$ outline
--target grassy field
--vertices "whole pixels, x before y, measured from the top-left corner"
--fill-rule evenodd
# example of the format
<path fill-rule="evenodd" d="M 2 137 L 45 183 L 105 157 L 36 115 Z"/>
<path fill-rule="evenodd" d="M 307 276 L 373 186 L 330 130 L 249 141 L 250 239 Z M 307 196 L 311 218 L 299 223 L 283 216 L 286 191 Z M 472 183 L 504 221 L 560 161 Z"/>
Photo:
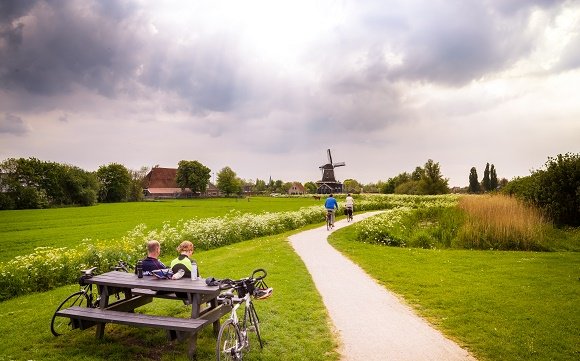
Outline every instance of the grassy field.
<path fill-rule="evenodd" d="M 286 240 L 287 234 L 248 241 L 214 250 L 193 254 L 200 265 L 200 271 L 203 277 L 213 276 L 217 278 L 248 276 L 254 268 L 264 267 L 268 272 L 267 284 L 275 289 L 273 296 L 266 300 L 254 302 L 262 323 L 261 328 L 262 336 L 266 343 L 264 349 L 260 350 L 254 337 L 252 350 L 243 358 L 249 360 L 297 360 L 330 361 L 337 360 L 336 341 L 328 326 L 329 319 L 320 297 L 304 265 Z M 15 360 L 105 360 L 109 361 L 142 360 L 187 360 L 186 342 L 167 342 L 164 331 L 115 325 L 108 325 L 103 340 L 95 339 L 94 330 L 74 331 L 68 335 L 54 338 L 49 329 L 50 317 L 61 300 L 78 287 L 66 286 L 47 292 L 20 297 L 0 303 L 0 334 L 5 335 L 0 352 L 0 361 Z M 156 299 L 153 303 L 142 307 L 137 311 L 152 314 L 188 317 L 192 309 L 179 302 Z M 215 339 L 209 327 L 202 332 L 198 341 L 198 361 L 215 360 Z"/>
<path fill-rule="evenodd" d="M 580 353 L 580 252 L 520 252 L 397 248 L 352 241 L 354 231 L 350 228 L 333 233 L 332 244 L 350 257 L 381 283 L 406 299 L 409 304 L 446 334 L 468 348 L 481 360 L 577 360 Z M 194 254 L 200 265 L 202 276 L 227 277 L 247 276 L 253 268 L 264 267 L 269 271 L 268 283 L 275 288 L 274 297 L 257 303 L 258 312 L 264 323 L 263 332 L 268 346 L 262 351 L 252 348 L 248 360 L 337 360 L 336 343 L 328 325 L 328 316 L 304 266 L 285 240 L 288 234 L 261 238 Z M 73 246 L 83 238 L 108 239 L 122 236 L 136 224 L 145 223 L 151 228 L 160 227 L 165 220 L 173 222 L 183 218 L 220 216 L 235 208 L 242 212 L 285 211 L 321 203 L 310 199 L 253 198 L 249 201 L 229 199 L 168 201 L 149 203 L 110 204 L 87 208 L 71 208 L 48 210 L 0 212 L 0 245 L 4 250 L 14 243 L 26 243 L 28 237 L 39 238 L 38 245 L 49 245 L 54 238 Z M 75 286 L 66 286 L 48 292 L 32 294 L 0 302 L 0 332 L 6 335 L 0 353 L 0 360 L 128 360 L 185 360 L 186 344 L 167 341 L 162 331 L 108 325 L 104 340 L 95 340 L 93 330 L 75 333 L 67 338 L 53 338 L 49 330 L 50 317 L 55 307 Z M 158 300 L 142 308 L 140 312 L 187 317 L 189 308 L 171 301 Z M 199 342 L 199 360 L 213 360 L 215 338 L 208 329 L 202 333 Z M 577 242 L 578 229 L 569 231 L 559 230 L 565 243 Z M 169 252 L 162 255 L 162 260 L 168 263 L 172 256 Z M 422 228 L 428 224 L 422 220 L 415 228 Z M 560 249 L 578 249 L 567 246 Z"/>
<path fill-rule="evenodd" d="M 83 207 L 30 210 L 0 211 L 0 263 L 18 256 L 30 253 L 38 246 L 71 247 L 79 243 L 84 238 L 105 240 L 120 237 L 139 224 L 146 224 L 149 229 L 160 228 L 164 222 L 176 222 L 182 219 L 217 217 L 222 216 L 235 209 L 243 213 L 252 213 L 289 211 L 322 203 L 311 198 L 289 198 L 254 197 L 247 199 L 226 198 L 212 199 L 167 200 L 150 202 L 100 204 L 92 207 Z"/>
<path fill-rule="evenodd" d="M 574 252 L 553 252 L 549 253 L 458 250 L 430 250 L 381 246 L 352 241 L 353 231 L 347 228 L 331 235 L 331 244 L 345 254 L 386 287 L 401 296 L 422 315 L 438 328 L 469 349 L 481 360 L 577 360 L 580 356 L 580 253 Z"/>

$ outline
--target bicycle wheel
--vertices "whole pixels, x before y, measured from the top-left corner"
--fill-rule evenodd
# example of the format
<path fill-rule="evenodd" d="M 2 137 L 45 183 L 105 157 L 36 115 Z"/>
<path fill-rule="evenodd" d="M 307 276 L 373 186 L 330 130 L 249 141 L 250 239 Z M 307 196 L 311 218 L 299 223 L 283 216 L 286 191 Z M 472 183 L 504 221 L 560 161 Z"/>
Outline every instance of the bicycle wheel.
<path fill-rule="evenodd" d="M 247 309 L 247 318 L 251 327 L 248 327 L 248 330 L 255 332 L 261 349 L 262 347 L 263 349 L 263 343 L 261 337 L 259 321 L 259 319 L 253 303 L 250 303 L 249 307 Z"/>
<path fill-rule="evenodd" d="M 328 230 L 332 229 L 331 228 L 331 217 L 330 213 L 327 213 L 326 220 L 327 231 Z"/>
<path fill-rule="evenodd" d="M 58 316 L 57 313 L 59 311 L 73 306 L 88 307 L 89 305 L 89 300 L 86 292 L 82 291 L 77 291 L 66 298 L 58 307 L 54 313 L 51 320 L 51 331 L 54 336 L 58 336 L 71 331 L 73 326 L 72 319 L 66 317 Z"/>
<path fill-rule="evenodd" d="M 217 340 L 216 351 L 217 361 L 226 360 L 232 360 L 237 361 L 242 360 L 242 354 L 243 342 L 238 328 L 230 318 L 223 323 L 220 329 Z"/>

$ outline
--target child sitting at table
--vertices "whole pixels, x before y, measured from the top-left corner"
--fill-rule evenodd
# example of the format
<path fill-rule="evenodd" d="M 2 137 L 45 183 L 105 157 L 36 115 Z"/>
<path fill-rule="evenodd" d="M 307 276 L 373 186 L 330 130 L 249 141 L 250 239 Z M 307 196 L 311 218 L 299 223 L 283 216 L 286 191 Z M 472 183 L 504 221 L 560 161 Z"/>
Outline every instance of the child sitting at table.
<path fill-rule="evenodd" d="M 196 278 L 199 277 L 199 272 L 196 261 L 190 258 L 193 253 L 194 249 L 192 242 L 188 241 L 183 241 L 177 248 L 178 253 L 179 251 L 179 256 L 173 260 L 171 262 L 170 266 L 173 272 L 173 274 L 177 274 L 180 270 L 184 271 L 183 277 L 191 277 L 192 271 Z"/>

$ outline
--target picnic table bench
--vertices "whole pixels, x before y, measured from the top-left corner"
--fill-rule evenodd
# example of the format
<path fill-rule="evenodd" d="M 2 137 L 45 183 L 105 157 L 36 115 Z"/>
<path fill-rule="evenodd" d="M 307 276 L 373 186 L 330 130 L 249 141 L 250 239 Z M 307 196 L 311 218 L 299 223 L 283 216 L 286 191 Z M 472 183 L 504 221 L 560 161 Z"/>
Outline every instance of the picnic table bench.
<path fill-rule="evenodd" d="M 73 321 L 73 327 L 83 330 L 96 325 L 96 337 L 100 338 L 104 335 L 105 325 L 111 323 L 140 327 L 148 327 L 168 330 L 168 339 L 189 339 L 188 355 L 191 359 L 195 356 L 197 341 L 197 332 L 212 323 L 214 334 L 219 332 L 219 319 L 231 310 L 231 306 L 216 303 L 220 291 L 217 286 L 207 286 L 204 281 L 200 279 L 193 281 L 189 278 L 177 280 L 162 280 L 151 276 L 139 278 L 134 274 L 112 271 L 87 279 L 86 282 L 97 285 L 101 296 L 99 308 L 80 307 L 76 306 L 61 310 L 57 313 L 61 316 L 68 317 Z M 145 304 L 152 302 L 154 298 L 163 298 L 177 300 L 182 303 L 185 299 L 192 307 L 191 316 L 187 318 L 161 316 L 139 313 L 135 313 L 135 309 Z M 119 292 L 125 295 L 123 299 L 109 304 L 109 295 Z"/>

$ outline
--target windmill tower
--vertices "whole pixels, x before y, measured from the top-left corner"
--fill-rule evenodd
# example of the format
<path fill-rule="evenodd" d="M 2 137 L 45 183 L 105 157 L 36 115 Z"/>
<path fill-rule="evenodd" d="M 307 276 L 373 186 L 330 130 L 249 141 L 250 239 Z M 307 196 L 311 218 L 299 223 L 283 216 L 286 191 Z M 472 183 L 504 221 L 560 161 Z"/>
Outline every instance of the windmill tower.
<path fill-rule="evenodd" d="M 333 163 L 330 149 L 327 149 L 328 163 L 324 164 L 318 168 L 322 170 L 322 179 L 316 182 L 318 186 L 317 193 L 321 194 L 336 193 L 342 193 L 343 189 L 343 185 L 335 179 L 334 168 L 342 166 L 346 166 L 344 162 Z"/>

